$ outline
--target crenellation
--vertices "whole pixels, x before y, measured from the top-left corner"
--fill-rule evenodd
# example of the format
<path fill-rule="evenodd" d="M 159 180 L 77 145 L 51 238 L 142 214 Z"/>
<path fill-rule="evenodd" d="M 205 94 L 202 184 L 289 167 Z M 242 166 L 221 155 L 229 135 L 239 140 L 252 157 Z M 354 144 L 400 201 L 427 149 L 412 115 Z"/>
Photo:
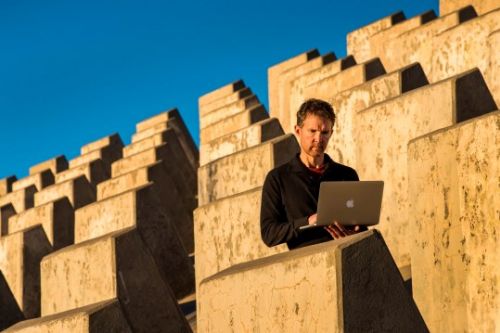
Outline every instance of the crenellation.
<path fill-rule="evenodd" d="M 202 106 L 208 104 L 232 94 L 237 91 L 244 89 L 246 86 L 243 80 L 238 80 L 219 88 L 204 95 L 199 98 L 199 105 Z"/>
<path fill-rule="evenodd" d="M 12 205 L 16 212 L 19 213 L 34 206 L 34 195 L 37 191 L 36 186 L 32 185 L 17 191 L 11 192 L 1 197 L 0 198 L 0 208 L 8 205 Z"/>
<path fill-rule="evenodd" d="M 496 0 L 439 0 L 439 7 L 441 15 L 445 15 L 451 12 L 457 11 L 458 10 L 469 5 L 473 6 L 479 15 L 483 15 L 500 7 L 500 3 Z"/>
<path fill-rule="evenodd" d="M 110 178 L 110 165 L 105 163 L 101 159 L 97 159 L 84 164 L 79 165 L 55 175 L 55 183 L 57 184 L 80 177 L 81 175 L 85 176 L 90 183 L 94 186 Z"/>
<path fill-rule="evenodd" d="M 74 209 L 80 208 L 96 200 L 96 191 L 95 186 L 92 185 L 85 176 L 82 176 L 57 184 L 52 185 L 34 194 L 34 206 L 36 207 L 64 197 L 67 197 Z"/>
<path fill-rule="evenodd" d="M 54 175 L 55 175 L 60 172 L 66 170 L 68 167 L 68 162 L 65 156 L 64 155 L 60 155 L 52 159 L 45 161 L 33 166 L 29 168 L 29 174 L 32 175 L 40 173 L 45 170 L 50 169 Z"/>
<path fill-rule="evenodd" d="M 0 197 L 12 192 L 12 185 L 17 179 L 18 178 L 14 175 L 1 179 L 0 180 Z"/>
<path fill-rule="evenodd" d="M 206 114 L 210 112 L 223 107 L 229 104 L 231 104 L 247 97 L 253 94 L 250 88 L 246 87 L 231 94 L 219 99 L 205 105 L 200 105 L 199 112 L 200 117 L 202 117 Z"/>
<path fill-rule="evenodd" d="M 102 149 L 106 147 L 114 147 L 118 149 L 122 147 L 123 147 L 123 143 L 118 133 L 115 133 L 97 140 L 87 144 L 81 147 L 80 151 L 81 155 L 85 155 L 91 152 Z"/>
<path fill-rule="evenodd" d="M 117 160 L 119 160 L 123 155 L 122 151 L 123 145 L 116 144 L 118 145 L 110 145 L 101 147 L 81 155 L 69 161 L 69 168 L 72 169 L 92 162 L 98 160 L 102 160 L 107 167 Z"/>
<path fill-rule="evenodd" d="M 43 170 L 39 173 L 33 174 L 15 181 L 12 185 L 12 191 L 18 191 L 28 187 L 34 185 L 38 191 L 39 191 L 53 184 L 54 184 L 54 175 L 50 169 Z"/>
<path fill-rule="evenodd" d="M 259 99 L 255 95 L 251 95 L 235 102 L 214 110 L 200 117 L 200 129 L 202 130 L 207 127 L 226 118 L 249 109 L 260 105 Z"/>

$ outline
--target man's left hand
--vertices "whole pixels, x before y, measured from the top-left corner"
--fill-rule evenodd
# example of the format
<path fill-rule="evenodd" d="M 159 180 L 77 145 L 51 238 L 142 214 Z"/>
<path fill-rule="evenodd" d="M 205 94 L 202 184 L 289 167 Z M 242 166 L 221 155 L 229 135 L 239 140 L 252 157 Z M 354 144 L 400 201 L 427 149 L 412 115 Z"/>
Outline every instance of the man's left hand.
<path fill-rule="evenodd" d="M 328 226 L 324 227 L 327 232 L 333 237 L 331 238 L 337 239 L 345 237 L 362 231 L 361 227 L 358 225 L 351 227 L 342 226 L 341 224 L 336 221 L 334 223 Z"/>

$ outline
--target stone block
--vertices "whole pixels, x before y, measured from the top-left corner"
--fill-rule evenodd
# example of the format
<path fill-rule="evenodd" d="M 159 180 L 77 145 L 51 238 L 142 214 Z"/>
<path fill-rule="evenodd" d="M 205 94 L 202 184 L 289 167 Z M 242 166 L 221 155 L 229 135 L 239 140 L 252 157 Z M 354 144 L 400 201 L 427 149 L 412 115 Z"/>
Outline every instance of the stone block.
<path fill-rule="evenodd" d="M 198 200 L 200 206 L 204 205 L 219 199 L 262 186 L 267 173 L 272 169 L 288 161 L 299 152 L 299 147 L 294 136 L 290 134 L 287 134 L 248 149 L 219 159 L 203 166 L 198 169 Z"/>
<path fill-rule="evenodd" d="M 115 233 L 83 243 L 64 248 L 45 257 L 40 264 L 41 270 L 41 286 L 42 294 L 41 307 L 43 316 L 47 316 L 117 298 L 132 331 L 147 332 L 187 332 L 187 324 L 177 305 L 176 301 L 171 291 L 161 278 L 149 251 L 145 246 L 138 233 L 133 229 Z"/>
<path fill-rule="evenodd" d="M 68 162 L 65 156 L 63 154 L 52 159 L 45 161 L 33 166 L 29 168 L 29 174 L 32 175 L 40 173 L 45 170 L 50 169 L 54 175 L 58 173 L 67 169 L 68 167 Z"/>
<path fill-rule="evenodd" d="M 400 96 L 375 105 L 357 114 L 354 138 L 356 145 L 356 169 L 361 179 L 381 179 L 385 181 L 379 227 L 399 267 L 409 264 L 409 245 L 406 240 L 413 237 L 409 230 L 408 207 L 410 200 L 408 196 L 407 143 L 412 139 L 425 134 L 486 113 L 495 110 L 496 106 L 486 87 L 479 71 L 475 70 L 451 78 L 446 80 L 411 91 Z"/>
<path fill-rule="evenodd" d="M 17 177 L 13 175 L 2 179 L 0 179 L 0 197 L 7 194 L 8 193 L 12 192 L 12 185 L 17 179 Z"/>
<path fill-rule="evenodd" d="M 249 126 L 261 120 L 268 118 L 268 114 L 265 109 L 261 104 L 257 106 L 226 118 L 209 126 L 204 128 L 200 133 L 200 144 L 204 144 L 209 142 L 217 138 L 239 130 Z"/>
<path fill-rule="evenodd" d="M 123 145 L 111 145 L 105 146 L 81 155 L 69 161 L 69 168 L 73 169 L 79 166 L 85 165 L 97 160 L 101 160 L 107 168 L 114 162 L 118 160 L 123 157 L 122 151 Z"/>
<path fill-rule="evenodd" d="M 200 129 L 203 129 L 209 126 L 226 118 L 256 106 L 260 105 L 259 100 L 256 95 L 250 95 L 250 96 L 219 108 L 212 111 L 200 117 Z"/>
<path fill-rule="evenodd" d="M 213 140 L 205 144 L 200 145 L 200 165 L 202 166 L 208 163 L 229 155 L 255 146 L 284 134 L 281 126 L 279 122 L 276 118 L 271 118 L 263 120 L 243 129 L 226 135 Z"/>
<path fill-rule="evenodd" d="M 328 53 L 320 57 L 315 58 L 302 64 L 282 72 L 277 79 L 277 101 L 276 106 L 270 116 L 285 120 L 291 113 L 290 108 L 290 101 L 291 85 L 293 80 L 321 67 L 333 62 L 338 59 L 334 53 Z"/>
<path fill-rule="evenodd" d="M 419 64 L 414 64 L 378 77 L 365 83 L 343 91 L 326 99 L 334 108 L 336 119 L 334 127 L 334 131 L 327 148 L 327 153 L 335 160 L 341 163 L 354 166 L 357 165 L 356 156 L 356 143 L 354 139 L 355 128 L 357 127 L 356 121 L 358 113 L 376 104 L 398 96 L 412 90 L 428 84 L 426 76 Z"/>
<path fill-rule="evenodd" d="M 75 211 L 75 243 L 81 243 L 117 231 L 132 227 L 136 228 L 144 240 L 146 246 L 151 252 L 162 276 L 167 281 L 177 297 L 181 298 L 194 291 L 194 272 L 186 251 L 179 237 L 175 226 L 182 221 L 173 221 L 166 213 L 154 187 L 150 184 L 97 202 Z"/>
<path fill-rule="evenodd" d="M 500 112 L 498 111 L 413 139 L 408 146 L 408 193 L 411 203 L 409 207 L 410 241 L 412 264 L 413 296 L 430 330 L 434 332 L 465 331 L 494 332 L 500 329 L 499 317 L 500 309 L 500 268 L 498 264 L 500 260 L 499 218 L 500 214 L 499 180 L 500 168 L 498 157 L 500 153 Z"/>
<path fill-rule="evenodd" d="M 37 190 L 33 184 L 32 186 L 27 187 L 17 191 L 11 192 L 5 195 L 0 197 L 0 208 L 8 205 L 12 205 L 16 212 L 19 213 L 34 206 L 34 195 Z"/>
<path fill-rule="evenodd" d="M 198 286 L 202 280 L 233 265 L 265 257 L 288 250 L 285 244 L 269 248 L 264 243 L 261 238 L 259 215 L 261 203 L 262 188 L 260 187 L 246 192 L 231 196 L 197 208 L 194 212 L 195 230 L 196 285 Z"/>
<path fill-rule="evenodd" d="M 193 219 L 192 214 L 194 207 L 192 198 L 194 197 L 193 189 L 187 189 L 184 182 L 180 181 L 176 174 L 169 173 L 163 162 L 157 162 L 155 163 L 111 179 L 102 183 L 97 186 L 97 199 L 98 201 L 112 197 L 144 186 L 152 182 L 157 194 L 157 196 L 170 219 L 175 222 L 175 227 L 187 252 L 190 253 L 194 251 Z"/>
<path fill-rule="evenodd" d="M 44 256 L 53 251 L 41 225 L 24 231 L 11 234 L 0 238 L 0 270 L 3 275 L 3 279 L 12 293 L 9 293 L 0 295 L 0 308 L 12 307 L 12 300 L 11 296 L 13 296 L 18 308 L 26 319 L 40 316 L 40 262 Z M 7 318 L 1 318 L 0 322 L 10 321 Z M 6 291 L 5 285 L 1 290 Z M 12 313 L 16 316 L 16 310 Z M 5 317 L 3 311 L 1 317 Z"/>
<path fill-rule="evenodd" d="M 28 187 L 34 185 L 38 191 L 39 191 L 48 186 L 54 184 L 54 176 L 51 170 L 47 169 L 39 173 L 30 175 L 26 177 L 20 179 L 16 181 L 12 184 L 12 191 L 18 191 Z"/>
<path fill-rule="evenodd" d="M 67 197 L 74 208 L 77 209 L 86 205 L 96 200 L 96 193 L 95 186 L 89 183 L 89 182 L 85 176 L 80 176 L 80 177 L 64 182 L 50 186 L 34 194 L 34 202 L 36 207 L 64 197 Z"/>
<path fill-rule="evenodd" d="M 268 70 L 268 88 L 269 104 L 269 108 L 272 114 L 274 115 L 278 106 L 278 94 L 279 88 L 278 83 L 278 79 L 281 73 L 295 67 L 305 63 L 320 56 L 318 49 L 312 49 L 272 66 Z"/>
<path fill-rule="evenodd" d="M 380 234 L 376 231 L 368 231 L 339 240 L 314 245 L 237 265 L 208 278 L 201 283 L 198 295 L 198 331 L 203 332 L 240 332 L 247 331 L 282 332 L 429 332 L 411 296 L 406 292 L 403 280 Z"/>
<path fill-rule="evenodd" d="M 43 317 L 24 321 L 13 326 L 2 332 L 9 333 L 56 333 L 79 332 L 99 333 L 102 332 L 115 332 L 132 333 L 132 332 L 118 300 L 109 300 L 53 315 Z"/>
<path fill-rule="evenodd" d="M 215 101 L 228 96 L 235 92 L 245 88 L 245 84 L 242 80 L 238 80 L 229 84 L 212 91 L 204 95 L 199 98 L 199 105 L 200 107 L 214 102 Z"/>
<path fill-rule="evenodd" d="M 243 88 L 235 92 L 205 105 L 200 105 L 199 112 L 199 116 L 202 117 L 206 114 L 217 109 L 221 108 L 225 106 L 233 103 L 252 95 L 252 92 L 250 88 Z"/>
<path fill-rule="evenodd" d="M 141 140 L 134 143 L 128 145 L 123 148 L 123 157 L 126 158 L 136 154 L 161 145 L 167 142 L 169 137 L 173 132 L 175 136 L 175 131 L 168 127 L 167 123 L 161 125 L 162 131 L 159 132 Z"/>
<path fill-rule="evenodd" d="M 170 128 L 174 130 L 177 136 L 183 150 L 188 158 L 190 164 L 195 170 L 197 167 L 199 158 L 198 149 L 191 136 L 178 110 L 176 109 L 172 109 L 156 116 L 148 119 L 136 125 L 137 133 L 132 136 L 132 144 L 143 140 L 153 135 L 161 133 Z"/>
<path fill-rule="evenodd" d="M 6 229 L 8 235 L 10 234 L 26 230 L 37 225 L 41 225 L 52 247 L 56 250 L 74 243 L 74 211 L 70 201 L 66 197 L 27 210 L 9 218 Z"/>
<path fill-rule="evenodd" d="M 107 136 L 87 144 L 81 147 L 80 151 L 81 155 L 84 155 L 96 150 L 99 150 L 108 147 L 115 147 L 117 150 L 123 147 L 123 143 L 118 133 L 114 133 L 114 134 Z"/>
<path fill-rule="evenodd" d="M 368 41 L 370 37 L 381 31 L 385 30 L 394 26 L 406 20 L 404 13 L 400 11 L 378 20 L 362 27 L 347 34 L 347 54 L 353 55 L 358 61 L 358 53 L 360 56 L 360 60 L 366 54 L 369 49 L 369 45 Z"/>
<path fill-rule="evenodd" d="M 492 78 L 498 78 L 500 75 L 500 58 L 497 54 L 496 50 L 500 49 L 500 29 L 491 33 L 489 37 L 490 57 L 490 61 L 489 68 L 486 75 L 490 79 L 487 79 L 489 89 L 490 89 L 497 105 L 500 106 L 500 81 Z"/>
<path fill-rule="evenodd" d="M 85 164 L 82 164 L 73 168 L 63 171 L 55 175 L 55 183 L 57 184 L 83 176 L 87 178 L 91 184 L 95 186 L 105 180 L 110 179 L 110 166 L 105 164 L 102 160 L 98 159 Z"/>
<path fill-rule="evenodd" d="M 472 5 L 479 15 L 482 15 L 493 10 L 500 8 L 500 3 L 496 0 L 440 0 L 439 3 L 440 14 L 443 15 L 456 11 L 468 5 Z"/>
<path fill-rule="evenodd" d="M 8 234 L 8 221 L 10 217 L 16 215 L 16 210 L 15 210 L 13 205 L 11 204 L 7 204 L 7 205 L 0 207 L 0 236 L 3 236 Z"/>

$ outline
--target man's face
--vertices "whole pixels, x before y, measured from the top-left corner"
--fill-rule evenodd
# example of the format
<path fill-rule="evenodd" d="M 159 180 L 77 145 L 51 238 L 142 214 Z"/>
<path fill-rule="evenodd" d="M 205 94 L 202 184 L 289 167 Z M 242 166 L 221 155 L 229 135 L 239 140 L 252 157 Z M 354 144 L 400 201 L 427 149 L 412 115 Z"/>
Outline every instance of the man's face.
<path fill-rule="evenodd" d="M 301 149 L 301 153 L 304 153 L 312 157 L 318 157 L 324 154 L 326 148 L 329 140 L 332 134 L 332 123 L 329 119 L 311 114 L 308 114 L 305 119 L 301 127 L 295 125 L 295 131 L 299 140 Z"/>

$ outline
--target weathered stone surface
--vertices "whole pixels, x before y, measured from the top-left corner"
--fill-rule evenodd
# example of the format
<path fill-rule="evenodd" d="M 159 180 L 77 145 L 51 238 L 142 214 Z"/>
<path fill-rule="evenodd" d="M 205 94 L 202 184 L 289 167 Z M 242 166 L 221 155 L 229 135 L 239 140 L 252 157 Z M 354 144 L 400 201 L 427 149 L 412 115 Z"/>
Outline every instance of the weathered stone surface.
<path fill-rule="evenodd" d="M 222 158 L 200 167 L 198 170 L 198 177 L 199 181 L 198 190 L 198 197 L 199 205 L 201 206 L 219 199 L 252 189 L 252 188 L 259 187 L 263 184 L 265 177 L 270 170 L 290 160 L 299 150 L 297 142 L 293 135 L 289 134 L 271 140 L 254 147 L 248 149 Z"/>
<path fill-rule="evenodd" d="M 65 156 L 63 154 L 52 159 L 45 161 L 33 166 L 29 168 L 29 174 L 32 175 L 37 174 L 48 169 L 50 169 L 54 175 L 58 173 L 67 169 L 68 167 L 68 162 Z"/>
<path fill-rule="evenodd" d="M 19 307 L 11 290 L 1 270 L 0 271 L 0 313 L 2 314 L 0 317 L 0 329 L 4 330 L 3 329 L 12 325 L 24 319 L 23 313 Z"/>
<path fill-rule="evenodd" d="M 108 147 L 114 147 L 117 149 L 123 147 L 123 143 L 118 133 L 115 133 L 110 135 L 92 142 L 85 145 L 81 147 L 80 151 L 81 155 L 84 155 L 89 153 L 93 151 L 99 150 Z"/>
<path fill-rule="evenodd" d="M 402 278 L 380 234 L 375 231 L 369 231 L 339 240 L 311 246 L 234 266 L 203 281 L 199 287 L 198 308 L 198 331 L 203 332 L 242 332 L 247 331 L 282 332 L 429 332 L 410 295 L 406 292 Z"/>
<path fill-rule="evenodd" d="M 17 179 L 17 177 L 13 175 L 2 179 L 0 179 L 0 196 L 6 195 L 8 193 L 12 192 L 12 185 Z"/>
<path fill-rule="evenodd" d="M 16 181 L 12 184 L 12 191 L 18 191 L 28 187 L 34 185 L 39 191 L 48 186 L 54 184 L 54 176 L 51 170 L 47 169 L 39 173 L 30 175 L 24 178 L 20 179 Z"/>
<path fill-rule="evenodd" d="M 290 108 L 290 101 L 291 85 L 293 80 L 330 63 L 337 59 L 334 53 L 328 53 L 320 57 L 315 58 L 302 64 L 284 71 L 277 77 L 277 101 L 276 106 L 270 116 L 280 119 L 284 119 L 291 113 Z"/>
<path fill-rule="evenodd" d="M 477 71 L 471 71 L 435 84 L 429 85 L 376 105 L 357 114 L 357 126 L 355 130 L 356 154 L 357 163 L 355 167 L 362 179 L 381 179 L 385 181 L 383 200 L 379 226 L 398 265 L 402 266 L 409 263 L 409 245 L 407 241 L 412 235 L 409 230 L 408 207 L 410 200 L 408 196 L 407 142 L 414 138 L 463 120 L 478 116 L 497 109 L 482 80 L 481 74 Z"/>
<path fill-rule="evenodd" d="M 185 183 L 180 181 L 176 175 L 168 172 L 164 162 L 158 162 L 139 169 L 111 179 L 98 185 L 97 190 L 97 201 L 101 200 L 139 188 L 152 182 L 157 193 L 157 196 L 166 213 L 173 222 L 180 238 L 187 252 L 190 253 L 194 251 L 193 219 L 192 214 L 194 189 L 189 190 L 184 187 Z"/>
<path fill-rule="evenodd" d="M 115 300 L 110 300 L 68 311 L 62 313 L 24 321 L 13 326 L 2 332 L 9 333 L 57 333 L 80 332 L 96 333 L 107 332 L 114 332 L 133 333 L 121 308 L 119 301 Z"/>
<path fill-rule="evenodd" d="M 169 144 L 163 144 L 150 149 L 149 149 L 128 157 L 120 159 L 112 164 L 112 178 L 125 174 L 129 172 L 146 166 L 154 163 L 163 159 L 167 159 L 169 157 L 167 148 Z"/>
<path fill-rule="evenodd" d="M 169 136 L 176 132 L 172 129 L 167 126 L 166 122 L 163 127 L 161 132 L 159 132 L 141 140 L 131 144 L 124 147 L 123 152 L 123 157 L 125 158 L 155 147 L 159 146 L 167 142 Z"/>
<path fill-rule="evenodd" d="M 278 79 L 282 72 L 300 65 L 320 56 L 319 52 L 316 48 L 311 50 L 303 53 L 272 66 L 268 70 L 268 86 L 269 106 L 270 112 L 274 115 L 278 107 L 278 92 L 279 90 Z"/>
<path fill-rule="evenodd" d="M 203 129 L 200 133 L 200 144 L 204 144 L 213 140 L 217 138 L 239 130 L 249 126 L 261 120 L 265 119 L 269 117 L 265 109 L 261 104 L 257 106 L 226 118 L 207 127 Z"/>
<path fill-rule="evenodd" d="M 389 28 L 393 26 L 406 20 L 404 13 L 400 11 L 371 23 L 359 29 L 353 31 L 347 34 L 347 54 L 353 55 L 358 61 L 364 61 L 368 60 L 363 56 L 368 53 L 369 47 L 369 43 L 367 42 L 369 38 L 379 32 Z M 360 58 L 365 60 L 358 60 L 358 53 Z"/>
<path fill-rule="evenodd" d="M 67 197 L 74 208 L 77 209 L 86 205 L 96 200 L 96 192 L 95 187 L 91 184 L 84 175 L 79 177 L 62 183 L 52 185 L 34 194 L 34 200 L 35 206 L 39 206 L 64 197 Z"/>
<path fill-rule="evenodd" d="M 75 211 L 75 243 L 81 243 L 117 231 L 132 227 L 136 227 L 147 247 L 151 252 L 160 271 L 178 298 L 186 296 L 194 291 L 194 272 L 186 251 L 182 244 L 175 227 L 180 221 L 173 221 L 166 213 L 155 189 L 151 183 L 143 187 L 99 201 Z"/>
<path fill-rule="evenodd" d="M 488 12 L 500 7 L 500 3 L 496 0 L 440 0 L 439 2 L 440 14 L 443 15 L 456 11 L 468 5 L 472 5 L 480 16 Z"/>
<path fill-rule="evenodd" d="M 11 217 L 8 220 L 6 231 L 10 234 L 26 230 L 37 225 L 41 225 L 51 245 L 55 250 L 70 245 L 74 243 L 74 210 L 67 197 L 32 208 Z"/>
<path fill-rule="evenodd" d="M 4 307 L 7 303 L 12 301 L 11 296 L 13 295 L 18 307 L 25 318 L 32 318 L 40 316 L 40 262 L 43 257 L 52 251 L 50 244 L 41 226 L 38 226 L 25 231 L 11 234 L 0 238 L 0 270 L 11 292 L 10 293 L 0 295 L 0 308 Z M 2 322 L 9 321 L 8 318 L 1 318 Z M 6 288 L 1 288 L 4 292 Z"/>
<path fill-rule="evenodd" d="M 225 97 L 223 97 L 205 105 L 200 105 L 199 110 L 199 116 L 202 117 L 206 114 L 217 109 L 218 109 L 252 95 L 252 92 L 250 88 L 243 88 Z"/>
<path fill-rule="evenodd" d="M 145 139 L 153 135 L 161 133 L 170 128 L 174 130 L 177 136 L 183 150 L 188 158 L 190 165 L 195 169 L 198 165 L 199 156 L 198 149 L 191 136 L 178 110 L 176 109 L 171 109 L 171 110 L 161 113 L 136 125 L 137 133 L 132 136 L 132 143 L 135 143 Z"/>
<path fill-rule="evenodd" d="M 497 53 L 497 50 L 500 49 L 500 29 L 491 33 L 489 37 L 490 57 L 490 61 L 489 68 L 486 74 L 489 78 L 488 82 L 488 86 L 496 102 L 497 106 L 500 106 L 500 81 L 497 79 L 493 79 L 500 77 L 500 58 Z"/>
<path fill-rule="evenodd" d="M 260 105 L 259 100 L 256 95 L 251 95 L 245 98 L 224 106 L 218 109 L 212 111 L 200 117 L 200 129 L 203 129 L 230 116 L 244 111 L 250 108 Z"/>
<path fill-rule="evenodd" d="M 0 197 L 0 208 L 8 205 L 12 205 L 16 212 L 19 213 L 34 206 L 34 195 L 37 191 L 36 187 L 33 185 L 17 191 L 11 192 L 5 195 Z"/>
<path fill-rule="evenodd" d="M 201 106 L 209 104 L 217 100 L 232 94 L 235 92 L 245 88 L 245 83 L 241 80 L 239 80 L 219 88 L 204 95 L 199 98 L 199 105 Z"/>
<path fill-rule="evenodd" d="M 91 184 L 95 186 L 110 177 L 110 170 L 109 165 L 106 165 L 102 160 L 98 159 L 90 162 L 91 163 L 82 164 L 73 168 L 63 171 L 55 175 L 55 183 L 59 184 L 60 183 L 77 178 L 83 175 L 88 179 Z"/>
<path fill-rule="evenodd" d="M 412 237 L 408 238 L 411 246 L 413 290 L 414 298 L 431 332 L 466 331 L 483 332 L 495 332 L 499 330 L 500 296 L 500 266 L 500 253 L 499 224 L 500 212 L 499 181 L 500 167 L 498 157 L 500 153 L 500 112 L 497 111 L 452 127 L 442 129 L 411 141 L 408 148 L 409 192 L 410 201 L 409 218 Z"/>
<path fill-rule="evenodd" d="M 327 152 L 335 160 L 341 163 L 354 166 L 357 165 L 356 156 L 356 147 L 355 136 L 357 125 L 357 113 L 372 106 L 377 103 L 396 97 L 404 93 L 425 85 L 428 83 L 426 76 L 419 64 L 414 64 L 396 71 L 376 78 L 365 83 L 341 92 L 326 99 L 333 106 L 336 117 L 334 132 L 327 148 Z"/>
<path fill-rule="evenodd" d="M 81 155 L 69 161 L 69 168 L 72 169 L 82 165 L 90 163 L 96 160 L 102 160 L 104 164 L 107 168 L 115 161 L 123 157 L 122 150 L 123 146 L 119 144 L 111 145 L 105 146 Z"/>
<path fill-rule="evenodd" d="M 216 201 L 207 205 L 199 207 L 194 211 L 195 231 L 196 282 L 196 286 L 205 278 L 236 264 L 249 261 L 286 251 L 288 250 L 285 244 L 271 248 L 266 247 L 261 238 L 259 215 L 261 202 L 262 190 L 260 187 L 255 189 Z"/>
<path fill-rule="evenodd" d="M 229 155 L 245 149 L 250 148 L 279 136 L 283 134 L 283 130 L 277 118 L 271 118 L 263 120 L 243 129 L 218 138 L 204 144 L 200 145 L 200 165 L 204 165 L 215 160 Z"/>
<path fill-rule="evenodd" d="M 187 324 L 178 307 L 172 292 L 161 278 L 153 260 L 136 230 L 128 230 L 115 233 L 90 241 L 64 248 L 44 258 L 41 263 L 42 298 L 41 307 L 43 316 L 55 314 L 104 301 L 114 299 L 118 299 L 132 331 L 151 332 L 189 332 Z"/>

